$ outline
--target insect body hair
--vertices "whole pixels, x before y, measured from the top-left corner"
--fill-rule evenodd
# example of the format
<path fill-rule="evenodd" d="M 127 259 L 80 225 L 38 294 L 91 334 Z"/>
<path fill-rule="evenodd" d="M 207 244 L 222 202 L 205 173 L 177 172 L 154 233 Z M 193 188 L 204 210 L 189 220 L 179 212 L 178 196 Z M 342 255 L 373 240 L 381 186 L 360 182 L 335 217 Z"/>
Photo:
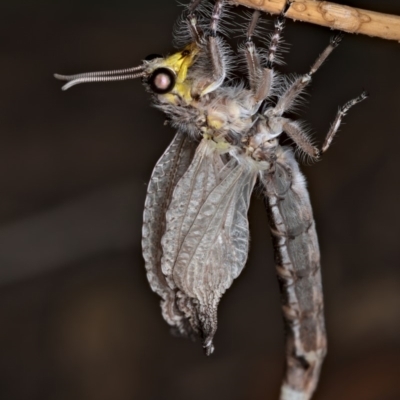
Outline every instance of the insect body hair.
<path fill-rule="evenodd" d="M 301 193 L 300 203 L 305 205 L 307 219 L 300 224 L 304 235 L 308 234 L 312 216 L 304 179 L 295 160 L 295 156 L 311 161 L 317 160 L 320 154 L 303 123 L 291 119 L 286 115 L 296 110 L 303 100 L 303 94 L 313 75 L 333 48 L 331 43 L 305 75 L 280 75 L 275 69 L 282 40 L 283 16 L 277 17 L 267 50 L 259 50 L 253 39 L 257 32 L 257 13 L 251 17 L 244 42 L 236 53 L 222 36 L 224 29 L 220 22 L 225 11 L 223 0 L 217 0 L 212 8 L 208 2 L 194 0 L 177 25 L 176 39 L 183 47 L 174 54 L 146 62 L 143 67 L 144 83 L 153 96 L 155 105 L 167 115 L 168 120 L 178 133 L 170 149 L 157 164 L 153 181 L 162 174 L 175 183 L 162 210 L 154 198 L 157 194 L 148 192 L 151 200 L 145 223 L 152 224 L 151 216 L 164 211 L 163 230 L 157 237 L 162 249 L 162 258 L 157 262 L 168 285 L 168 296 L 164 295 L 166 321 L 183 333 L 193 332 L 201 336 L 206 354 L 213 352 L 213 339 L 217 326 L 217 307 L 222 295 L 243 268 L 246 260 L 249 240 L 247 214 L 251 194 L 258 177 L 263 182 L 265 194 L 270 188 L 273 201 L 268 206 L 275 217 L 282 222 L 276 243 L 281 242 L 282 255 L 292 251 L 296 255 L 299 249 L 295 246 L 286 251 L 283 246 L 290 247 L 285 235 L 293 235 L 294 227 L 285 233 L 284 216 L 280 216 L 279 205 L 285 194 L 290 194 L 285 213 L 293 212 L 292 201 Z M 329 134 L 327 149 L 347 109 L 366 97 L 360 96 L 341 109 Z M 195 142 L 198 147 L 191 154 L 191 162 L 183 164 L 182 158 Z M 239 79 L 233 75 L 240 65 L 245 66 L 246 79 Z M 283 145 L 284 132 L 290 138 L 295 149 Z M 189 139 L 190 144 L 182 144 L 182 135 Z M 176 171 L 181 178 L 174 181 Z M 148 261 L 146 269 L 154 268 Z M 148 260 L 156 258 L 147 256 Z"/>
<path fill-rule="evenodd" d="M 68 82 L 64 90 L 79 83 L 112 81 L 141 78 L 145 87 L 152 95 L 155 106 L 165 113 L 168 120 L 177 132 L 172 142 L 155 166 L 149 183 L 145 205 L 142 244 L 147 277 L 151 287 L 161 298 L 162 313 L 166 322 L 182 335 L 201 337 L 205 354 L 209 355 L 214 351 L 213 338 L 217 329 L 217 308 L 223 294 L 240 274 L 246 263 L 249 245 L 249 229 L 247 217 L 251 194 L 258 178 L 262 184 L 275 252 L 276 269 L 282 293 L 282 308 L 287 332 L 286 351 L 287 360 L 285 381 L 282 387 L 282 400 L 299 399 L 309 400 L 316 386 L 326 347 L 318 242 L 304 178 L 295 159 L 296 152 L 303 158 L 315 160 L 328 149 L 344 117 L 350 108 L 368 97 L 365 92 L 345 104 L 338 112 L 321 149 L 316 147 L 303 124 L 288 117 L 287 113 L 295 111 L 302 100 L 302 96 L 312 77 L 341 40 L 341 36 L 336 36 L 316 60 L 308 72 L 302 75 L 281 75 L 274 69 L 279 60 L 284 22 L 283 14 L 277 17 L 266 49 L 259 49 L 254 40 L 258 33 L 257 24 L 260 14 L 257 10 L 249 19 L 245 37 L 237 56 L 223 36 L 230 27 L 222 22 L 227 13 L 224 0 L 215 0 L 215 5 L 201 0 L 193 0 L 175 28 L 175 41 L 181 49 L 166 57 L 153 54 L 135 68 L 55 77 Z M 246 78 L 238 80 L 234 75 L 240 64 L 244 65 Z M 283 145 L 284 132 L 291 139 L 293 146 Z"/>

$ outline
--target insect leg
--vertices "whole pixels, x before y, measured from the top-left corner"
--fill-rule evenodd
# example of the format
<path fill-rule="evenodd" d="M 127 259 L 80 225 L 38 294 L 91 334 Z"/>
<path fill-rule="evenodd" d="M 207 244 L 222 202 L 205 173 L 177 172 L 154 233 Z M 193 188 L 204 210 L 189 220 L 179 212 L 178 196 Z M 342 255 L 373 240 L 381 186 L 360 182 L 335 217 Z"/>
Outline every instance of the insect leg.
<path fill-rule="evenodd" d="M 245 43 L 245 55 L 247 66 L 248 75 L 250 87 L 254 93 L 257 90 L 259 78 L 262 70 L 260 58 L 256 48 L 255 44 L 252 39 L 256 25 L 260 15 L 260 11 L 255 11 L 252 16 L 247 32 L 246 42 Z"/>
<path fill-rule="evenodd" d="M 333 123 L 332 124 L 322 147 L 322 153 L 326 152 L 329 147 L 341 124 L 343 118 L 349 110 L 352 107 L 358 103 L 364 100 L 368 97 L 368 93 L 364 91 L 357 97 L 349 101 L 341 108 L 339 110 Z"/>
<path fill-rule="evenodd" d="M 204 36 L 203 32 L 199 26 L 198 25 L 198 21 L 197 16 L 195 11 L 201 2 L 203 0 L 192 0 L 188 8 L 187 22 L 189 26 L 190 32 L 193 40 L 199 45 L 205 44 L 204 43 Z"/>
<path fill-rule="evenodd" d="M 276 56 L 284 27 L 285 21 L 285 17 L 284 19 L 286 13 L 290 7 L 290 3 L 291 2 L 287 1 L 285 7 L 282 11 L 280 15 L 275 19 L 274 26 L 275 30 L 271 37 L 268 50 L 267 63 L 267 67 L 271 69 L 273 68 L 273 65 L 276 60 Z"/>
<path fill-rule="evenodd" d="M 250 86 L 254 94 L 255 103 L 258 103 L 270 96 L 274 82 L 274 77 L 273 64 L 276 54 L 284 24 L 284 20 L 283 16 L 285 11 L 275 20 L 275 31 L 271 38 L 267 59 L 267 66 L 265 69 L 261 64 L 261 60 L 254 43 L 252 37 L 260 14 L 259 11 L 255 11 L 249 25 L 245 46 L 245 50 Z"/>
<path fill-rule="evenodd" d="M 306 133 L 303 131 L 301 127 L 297 122 L 286 119 L 283 125 L 283 129 L 287 134 L 296 144 L 303 152 L 309 156 L 314 159 L 319 157 L 320 151 L 317 147 L 313 146 L 313 145 Z"/>
<path fill-rule="evenodd" d="M 224 57 L 223 46 L 221 41 L 217 34 L 219 22 L 221 18 L 222 13 L 224 4 L 224 0 L 217 0 L 214 7 L 211 18 L 210 33 L 208 37 L 208 41 L 207 45 L 210 56 L 211 61 L 212 75 L 211 81 L 202 91 L 201 95 L 204 95 L 213 91 L 221 86 L 226 76 L 226 62 Z"/>
<path fill-rule="evenodd" d="M 255 96 L 256 102 L 267 98 L 271 93 L 273 85 L 273 81 L 274 77 L 273 72 L 273 66 L 276 61 L 277 57 L 277 53 L 282 36 L 285 21 L 284 17 L 286 13 L 290 7 L 290 2 L 287 0 L 284 8 L 279 16 L 275 20 L 274 25 L 275 29 L 273 34 L 272 34 L 268 48 L 267 59 L 267 68 L 264 68 L 262 72 L 262 77 Z"/>
<path fill-rule="evenodd" d="M 194 13 L 197 8 L 202 1 L 203 0 L 192 0 L 189 5 L 188 7 L 189 11 L 189 15 Z"/>
<path fill-rule="evenodd" d="M 291 85 L 287 89 L 280 98 L 277 103 L 274 109 L 273 114 L 276 116 L 280 116 L 292 106 L 296 99 L 307 85 L 311 82 L 312 76 L 320 67 L 327 58 L 331 53 L 339 44 L 343 37 L 343 33 L 340 33 L 331 38 L 330 43 L 316 60 L 310 69 L 309 72 L 295 79 Z"/>

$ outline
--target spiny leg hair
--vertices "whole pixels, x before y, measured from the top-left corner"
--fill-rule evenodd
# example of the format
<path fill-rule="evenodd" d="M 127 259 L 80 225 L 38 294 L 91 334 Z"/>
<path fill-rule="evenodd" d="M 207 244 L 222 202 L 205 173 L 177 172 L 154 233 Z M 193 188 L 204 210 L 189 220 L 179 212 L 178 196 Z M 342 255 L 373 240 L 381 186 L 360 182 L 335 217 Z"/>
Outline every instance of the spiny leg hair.
<path fill-rule="evenodd" d="M 264 100 L 271 95 L 274 77 L 273 66 L 284 26 L 284 15 L 290 6 L 288 2 L 285 8 L 279 17 L 275 21 L 275 30 L 271 38 L 268 49 L 267 62 L 266 68 L 262 67 L 260 58 L 255 45 L 252 39 L 260 14 L 259 10 L 254 12 L 248 28 L 245 46 L 246 59 L 247 63 L 250 86 L 253 92 L 256 103 L 258 103 Z"/>
<path fill-rule="evenodd" d="M 349 110 L 350 108 L 364 100 L 368 97 L 368 93 L 364 90 L 359 96 L 349 101 L 341 108 L 339 110 L 333 123 L 332 124 L 323 144 L 322 149 L 322 153 L 326 152 L 330 146 L 334 137 L 336 134 L 341 124 L 343 118 Z"/>
<path fill-rule="evenodd" d="M 204 44 L 204 34 L 200 27 L 199 28 L 197 16 L 195 12 L 196 8 L 198 7 L 202 0 L 192 0 L 188 8 L 188 11 L 187 20 L 192 38 L 198 45 L 200 45 Z"/>
<path fill-rule="evenodd" d="M 249 25 L 247 32 L 245 46 L 245 55 L 247 66 L 248 76 L 250 87 L 254 93 L 257 89 L 261 72 L 261 63 L 260 58 L 253 40 L 252 38 L 260 15 L 260 11 L 255 11 L 252 16 Z"/>
<path fill-rule="evenodd" d="M 217 35 L 219 23 L 224 8 L 225 0 L 216 0 L 211 16 L 210 31 L 207 38 L 203 39 L 203 33 L 197 28 L 197 19 L 195 15 L 196 8 L 197 8 L 203 0 L 193 0 L 189 6 L 189 13 L 188 15 L 190 28 L 195 41 L 200 44 L 206 44 L 209 52 L 211 61 L 212 75 L 202 91 L 201 95 L 205 95 L 219 88 L 223 83 L 226 76 L 226 67 L 223 52 L 222 45 Z"/>
<path fill-rule="evenodd" d="M 285 23 L 285 15 L 290 7 L 290 1 L 287 1 L 284 8 L 279 16 L 275 19 L 274 26 L 274 33 L 272 34 L 268 49 L 267 62 L 267 68 L 272 69 L 275 61 L 276 61 L 276 56 L 284 27 Z"/>
<path fill-rule="evenodd" d="M 267 68 L 263 67 L 255 45 L 252 39 L 260 14 L 259 10 L 254 12 L 248 27 L 245 48 L 250 85 L 257 103 L 263 101 L 270 95 L 273 83 L 273 66 L 284 25 L 284 17 L 291 4 L 288 0 L 285 7 L 275 21 L 275 29 L 270 41 L 267 58 Z M 198 27 L 195 12 L 202 0 L 192 0 L 189 9 L 188 17 L 193 38 L 196 42 L 208 45 L 212 63 L 212 78 L 209 85 L 204 89 L 203 94 L 213 91 L 223 84 L 226 74 L 226 69 L 220 43 L 217 36 L 218 27 L 224 6 L 225 0 L 216 0 L 212 14 L 210 26 L 210 34 L 205 41 L 203 33 Z M 338 130 L 343 118 L 351 107 L 367 98 L 368 94 L 364 91 L 361 95 L 347 102 L 338 112 L 334 121 L 331 126 L 321 150 L 317 149 L 310 140 L 299 124 L 287 119 L 284 125 L 284 130 L 302 151 L 314 159 L 318 159 L 321 153 L 326 152 Z M 279 117 L 291 108 L 296 99 L 311 81 L 312 77 L 318 70 L 332 52 L 339 45 L 344 35 L 342 31 L 331 38 L 330 43 L 318 57 L 312 65 L 309 72 L 295 79 L 279 99 L 272 112 L 272 116 Z"/>
<path fill-rule="evenodd" d="M 217 36 L 218 24 L 223 10 L 224 0 L 217 0 L 214 7 L 211 19 L 211 23 L 210 28 L 211 31 L 209 36 L 208 41 L 209 50 L 212 62 L 213 74 L 214 79 L 218 84 L 217 88 L 222 84 L 224 79 L 226 75 L 226 69 L 224 63 L 222 52 Z"/>
<path fill-rule="evenodd" d="M 224 4 L 225 0 L 216 0 L 215 3 L 211 18 L 210 30 L 211 30 L 210 36 L 212 37 L 216 37 L 217 35 L 218 26 L 220 21 L 223 9 Z"/>
<path fill-rule="evenodd" d="M 335 119 L 326 137 L 324 144 L 320 150 L 313 146 L 310 140 L 300 126 L 293 121 L 287 120 L 283 126 L 284 130 L 288 135 L 304 153 L 314 159 L 318 159 L 329 147 L 335 135 L 339 128 L 343 118 L 351 107 L 367 98 L 367 93 L 363 92 L 360 96 L 348 102 L 339 110 Z M 332 37 L 329 44 L 316 60 L 313 64 L 308 73 L 297 78 L 288 88 L 279 99 L 272 112 L 273 116 L 279 117 L 291 107 L 299 95 L 303 90 L 311 81 L 312 76 L 321 66 L 326 59 L 339 44 L 343 37 L 343 33 L 342 32 Z"/>
<path fill-rule="evenodd" d="M 286 118 L 283 124 L 283 129 L 287 134 L 295 143 L 301 151 L 302 151 L 313 159 L 318 159 L 320 155 L 320 151 L 317 147 L 313 146 L 313 145 L 308 135 L 304 131 L 299 123 Z"/>
<path fill-rule="evenodd" d="M 332 37 L 329 44 L 316 60 L 310 69 L 308 73 L 298 77 L 287 89 L 279 99 L 274 109 L 273 115 L 277 116 L 281 116 L 285 112 L 289 110 L 297 98 L 308 84 L 311 82 L 312 76 L 321 66 L 334 49 L 338 46 L 343 37 L 343 33 L 340 33 Z"/>

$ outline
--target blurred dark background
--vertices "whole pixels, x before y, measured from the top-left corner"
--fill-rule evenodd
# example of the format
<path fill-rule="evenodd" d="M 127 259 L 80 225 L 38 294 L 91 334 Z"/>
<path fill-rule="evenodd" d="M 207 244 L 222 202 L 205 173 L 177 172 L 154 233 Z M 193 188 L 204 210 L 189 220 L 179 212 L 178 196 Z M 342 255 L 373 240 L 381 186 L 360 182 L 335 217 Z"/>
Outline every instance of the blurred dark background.
<path fill-rule="evenodd" d="M 246 269 L 221 301 L 215 355 L 206 359 L 199 343 L 172 337 L 160 314 L 159 300 L 147 284 L 141 254 L 141 220 L 146 187 L 152 168 L 172 138 L 173 130 L 163 125 L 163 116 L 151 107 L 140 81 L 79 86 L 63 94 L 60 83 L 51 78 L 54 72 L 71 73 L 136 66 L 146 54 L 170 52 L 173 23 L 182 10 L 173 0 L 137 1 L 15 0 L 0 4 L 0 134 L 0 400 L 50 400 L 209 399 L 214 400 L 277 399 L 284 360 L 283 328 L 268 225 L 260 196 L 254 195 L 249 215 L 252 237 L 250 254 Z M 321 246 L 329 348 L 316 400 L 399 400 L 400 396 L 400 255 L 399 243 L 400 209 L 400 79 L 400 44 L 366 36 L 348 35 L 315 77 L 300 117 L 308 121 L 320 144 L 339 106 L 366 88 L 372 96 L 350 111 L 331 149 L 320 163 L 302 167 L 308 180 Z M 285 56 L 284 72 L 305 72 L 328 42 L 331 32 L 325 28 L 288 21 L 285 37 L 291 49 Z M 338 3 L 400 15 L 400 3 L 389 0 L 351 0 Z"/>

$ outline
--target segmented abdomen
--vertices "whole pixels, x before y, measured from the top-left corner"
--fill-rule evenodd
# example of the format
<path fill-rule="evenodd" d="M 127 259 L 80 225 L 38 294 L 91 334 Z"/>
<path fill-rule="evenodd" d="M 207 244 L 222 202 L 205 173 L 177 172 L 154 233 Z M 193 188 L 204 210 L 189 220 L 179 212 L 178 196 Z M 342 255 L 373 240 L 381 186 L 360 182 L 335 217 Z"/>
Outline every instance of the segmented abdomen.
<path fill-rule="evenodd" d="M 281 394 L 281 400 L 291 400 L 296 399 L 305 400 L 310 399 L 315 387 L 326 350 L 326 337 L 323 312 L 323 299 L 320 266 L 320 256 L 315 226 L 305 180 L 300 171 L 291 149 L 279 147 L 277 151 L 277 159 L 273 171 L 264 172 L 261 180 L 264 186 L 266 204 L 271 230 L 275 254 L 276 269 L 280 285 L 283 312 L 286 331 L 286 371 L 285 380 Z"/>

